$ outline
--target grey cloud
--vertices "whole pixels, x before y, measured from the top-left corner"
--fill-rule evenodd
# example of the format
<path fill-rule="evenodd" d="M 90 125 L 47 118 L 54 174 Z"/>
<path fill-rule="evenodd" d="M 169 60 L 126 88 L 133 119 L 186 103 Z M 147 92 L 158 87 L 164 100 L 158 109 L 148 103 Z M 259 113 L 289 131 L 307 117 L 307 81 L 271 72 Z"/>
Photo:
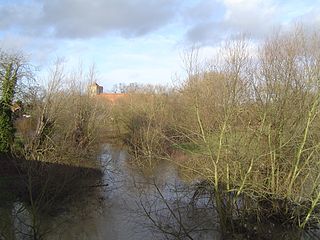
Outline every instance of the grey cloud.
<path fill-rule="evenodd" d="M 201 22 L 189 28 L 187 32 L 186 33 L 186 39 L 188 42 L 195 43 L 200 43 L 206 45 L 213 45 L 218 42 L 224 38 L 225 32 L 223 32 L 222 26 L 213 21 L 209 21 L 207 22 Z"/>
<path fill-rule="evenodd" d="M 188 22 L 192 23 L 192 24 L 215 19 L 221 16 L 221 15 L 224 11 L 224 7 L 222 3 L 217 1 L 207 0 L 201 0 L 196 4 L 192 6 L 186 7 L 185 11 L 183 11 L 184 19 Z"/>
<path fill-rule="evenodd" d="M 28 4 L 20 3 L 9 3 L 1 5 L 0 6 L 0 30 L 3 30 L 12 28 L 21 25 L 25 26 L 30 24 L 35 21 L 39 13 L 38 4 L 32 2 Z"/>
<path fill-rule="evenodd" d="M 0 5 L 0 32 L 12 29 L 20 35 L 52 38 L 85 38 L 98 37 L 110 33 L 115 33 L 127 37 L 134 37 L 143 35 L 161 28 L 175 21 L 180 21 L 177 26 L 186 28 L 184 41 L 213 45 L 230 34 L 247 33 L 254 38 L 261 38 L 280 25 L 286 15 L 286 6 L 274 0 L 253 0 L 249 1 L 243 0 L 234 1 L 228 0 L 202 0 L 192 1 L 170 0 L 28 0 L 16 0 Z M 319 12 L 320 4 L 314 4 L 313 9 L 301 18 L 308 23 L 314 22 L 320 24 L 320 20 L 317 14 Z"/>
<path fill-rule="evenodd" d="M 41 35 L 50 34 L 54 36 L 65 38 L 86 38 L 100 36 L 109 32 L 116 32 L 126 36 L 139 36 L 158 29 L 167 24 L 175 17 L 176 9 L 179 3 L 179 0 L 83 0 L 37 0 L 29 4 L 13 4 L 0 7 L 0 14 L 8 17 L 0 20 L 0 29 L 8 28 L 12 27 L 19 28 L 26 33 Z"/>

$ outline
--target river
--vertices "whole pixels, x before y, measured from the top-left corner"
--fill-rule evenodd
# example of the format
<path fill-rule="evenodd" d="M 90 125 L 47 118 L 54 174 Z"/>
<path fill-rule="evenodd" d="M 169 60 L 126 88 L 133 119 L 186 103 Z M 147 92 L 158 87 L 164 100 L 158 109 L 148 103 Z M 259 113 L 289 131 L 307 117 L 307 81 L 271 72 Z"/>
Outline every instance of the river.
<path fill-rule="evenodd" d="M 53 240 L 104 240 L 108 239 L 112 240 L 169 239 L 222 239 L 217 227 L 217 220 L 213 207 L 209 204 L 210 200 L 204 195 L 192 205 L 192 189 L 189 183 L 181 179 L 179 170 L 176 165 L 167 161 L 161 162 L 151 168 L 146 168 L 142 170 L 130 162 L 126 151 L 106 144 L 100 156 L 100 160 L 104 170 L 102 181 L 83 197 L 78 199 L 72 199 L 66 209 L 52 216 L 45 215 L 39 217 L 44 239 Z M 6 215 L 12 224 L 11 233 L 6 235 L 13 239 L 33 239 L 24 233 L 30 231 L 27 224 L 31 225 L 29 218 L 29 213 L 25 211 L 19 212 L 21 203 L 15 202 L 8 208 L 1 208 L 1 214 Z M 280 232 L 273 239 L 314 239 L 309 235 L 291 235 L 290 231 Z"/>
<path fill-rule="evenodd" d="M 72 219 L 69 223 L 66 220 L 62 228 L 57 228 L 53 233 L 48 235 L 48 239 L 59 239 L 63 240 L 78 239 L 102 240 L 107 239 L 121 240 L 160 239 L 164 239 L 164 231 L 169 232 L 165 235 L 174 239 L 177 237 L 188 239 L 188 234 L 195 236 L 192 232 L 196 232 L 204 225 L 203 221 L 199 224 L 199 228 L 195 228 L 194 221 L 189 221 L 188 225 L 192 225 L 193 230 L 189 229 L 184 232 L 180 228 L 179 220 L 175 219 L 167 208 L 166 203 L 174 209 L 178 214 L 182 215 L 182 209 L 185 210 L 183 204 L 186 206 L 190 205 L 188 197 L 184 196 L 186 192 L 186 185 L 180 180 L 176 166 L 166 161 L 161 162 L 152 168 L 140 170 L 128 162 L 128 154 L 123 150 L 106 145 L 101 156 L 101 160 L 105 168 L 105 172 L 103 178 L 103 182 L 108 184 L 108 186 L 100 188 L 98 195 L 104 201 L 98 207 L 96 200 L 97 196 L 91 196 L 92 203 L 90 203 L 90 198 L 85 206 L 81 206 L 81 212 L 78 207 L 66 215 L 54 220 L 56 222 L 62 222 L 66 219 Z M 219 234 L 215 231 L 210 230 L 209 226 L 205 226 L 206 230 L 196 233 L 198 239 L 219 239 Z M 48 221 L 47 225 L 53 226 L 55 223 Z M 152 216 L 148 216 L 145 210 L 148 210 Z M 162 230 L 157 224 L 164 225 Z M 152 222 L 151 217 L 156 221 Z"/>

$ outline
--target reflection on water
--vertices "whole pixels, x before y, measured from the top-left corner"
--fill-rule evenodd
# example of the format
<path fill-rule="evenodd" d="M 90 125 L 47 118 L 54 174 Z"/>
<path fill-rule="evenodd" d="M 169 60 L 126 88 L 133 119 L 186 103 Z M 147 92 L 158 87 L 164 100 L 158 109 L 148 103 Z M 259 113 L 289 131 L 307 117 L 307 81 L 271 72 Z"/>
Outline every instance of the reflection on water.
<path fill-rule="evenodd" d="M 37 214 L 36 219 L 36 225 L 31 210 L 24 204 L 17 202 L 12 202 L 0 209 L 1 216 L 0 221 L 1 239 L 35 239 L 31 237 L 34 230 L 40 228 L 41 235 L 39 239 L 83 240 L 88 239 L 92 240 L 153 239 L 222 239 L 217 228 L 217 221 L 212 201 L 204 196 L 195 203 L 191 204 L 192 193 L 189 184 L 185 183 L 179 178 L 176 166 L 168 162 L 162 162 L 152 169 L 140 170 L 128 163 L 128 157 L 125 151 L 106 145 L 101 155 L 101 161 L 104 171 L 102 182 L 85 190 L 83 195 L 71 200 L 67 206 L 63 206 L 63 210 L 58 211 L 54 214 Z M 293 239 L 291 235 L 285 239 Z M 284 234 L 277 236 L 283 238 Z M 312 237 L 304 237 L 307 239 Z"/>
<path fill-rule="evenodd" d="M 179 221 L 184 217 L 189 220 L 189 224 L 196 225 L 190 221 L 196 219 L 195 216 L 187 216 L 184 212 L 183 204 L 190 208 L 189 200 L 182 183 L 178 178 L 177 168 L 168 162 L 162 162 L 152 169 L 139 170 L 127 162 L 128 157 L 125 151 L 106 146 L 101 156 L 101 160 L 105 169 L 104 179 L 104 184 L 108 183 L 107 187 L 99 188 L 99 193 L 103 200 L 103 207 L 98 211 L 94 209 L 95 204 L 90 205 L 82 206 L 81 210 L 87 213 L 82 215 L 78 208 L 74 208 L 74 211 L 70 211 L 67 216 L 59 217 L 64 218 L 70 217 L 70 221 L 65 223 L 62 229 L 51 234 L 49 239 L 88 239 L 92 240 L 99 239 L 133 239 L 164 239 L 163 231 L 167 231 L 169 239 L 174 239 L 178 236 L 182 237 L 186 237 L 186 233 L 182 231 L 179 235 Z M 167 207 L 166 203 L 176 209 L 183 209 L 179 212 L 180 220 L 174 218 Z M 207 239 L 214 239 L 212 232 Z M 157 224 L 163 225 L 163 229 L 158 226 Z M 161 191 L 163 198 L 158 195 Z M 199 229 L 194 227 L 193 232 Z M 203 233 L 201 239 L 205 239 Z M 205 228 L 209 229 L 209 225 Z"/>

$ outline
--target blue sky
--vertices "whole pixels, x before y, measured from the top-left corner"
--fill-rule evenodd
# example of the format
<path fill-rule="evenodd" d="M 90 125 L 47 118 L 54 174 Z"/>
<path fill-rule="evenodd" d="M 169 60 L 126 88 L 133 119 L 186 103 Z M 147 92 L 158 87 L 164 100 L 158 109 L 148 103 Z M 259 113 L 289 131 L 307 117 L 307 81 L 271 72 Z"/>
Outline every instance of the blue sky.
<path fill-rule="evenodd" d="M 288 29 L 298 22 L 303 24 L 310 28 L 320 29 L 320 0 L 284 0 L 141 0 L 0 0 L 0 48 L 8 51 L 15 50 L 23 50 L 29 57 L 31 62 L 39 67 L 43 73 L 57 57 L 64 58 L 69 66 L 77 66 L 80 61 L 85 69 L 94 63 L 98 73 L 98 82 L 110 90 L 114 84 L 136 82 L 141 83 L 164 84 L 172 84 L 176 79 L 176 75 L 184 77 L 180 56 L 183 50 L 194 44 L 202 46 L 204 54 L 208 55 L 212 52 L 228 37 L 241 33 L 249 34 L 253 40 L 259 41 L 276 29 Z"/>

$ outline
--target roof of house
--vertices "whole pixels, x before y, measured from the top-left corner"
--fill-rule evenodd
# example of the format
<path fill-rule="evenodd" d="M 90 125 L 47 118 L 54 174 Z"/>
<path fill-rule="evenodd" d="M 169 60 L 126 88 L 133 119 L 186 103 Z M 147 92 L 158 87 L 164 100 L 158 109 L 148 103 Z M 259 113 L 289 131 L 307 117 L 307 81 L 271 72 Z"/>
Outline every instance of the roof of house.
<path fill-rule="evenodd" d="M 120 98 L 127 96 L 127 94 L 125 93 L 102 93 L 95 96 L 96 97 L 100 99 L 104 99 L 113 103 L 119 99 Z"/>

